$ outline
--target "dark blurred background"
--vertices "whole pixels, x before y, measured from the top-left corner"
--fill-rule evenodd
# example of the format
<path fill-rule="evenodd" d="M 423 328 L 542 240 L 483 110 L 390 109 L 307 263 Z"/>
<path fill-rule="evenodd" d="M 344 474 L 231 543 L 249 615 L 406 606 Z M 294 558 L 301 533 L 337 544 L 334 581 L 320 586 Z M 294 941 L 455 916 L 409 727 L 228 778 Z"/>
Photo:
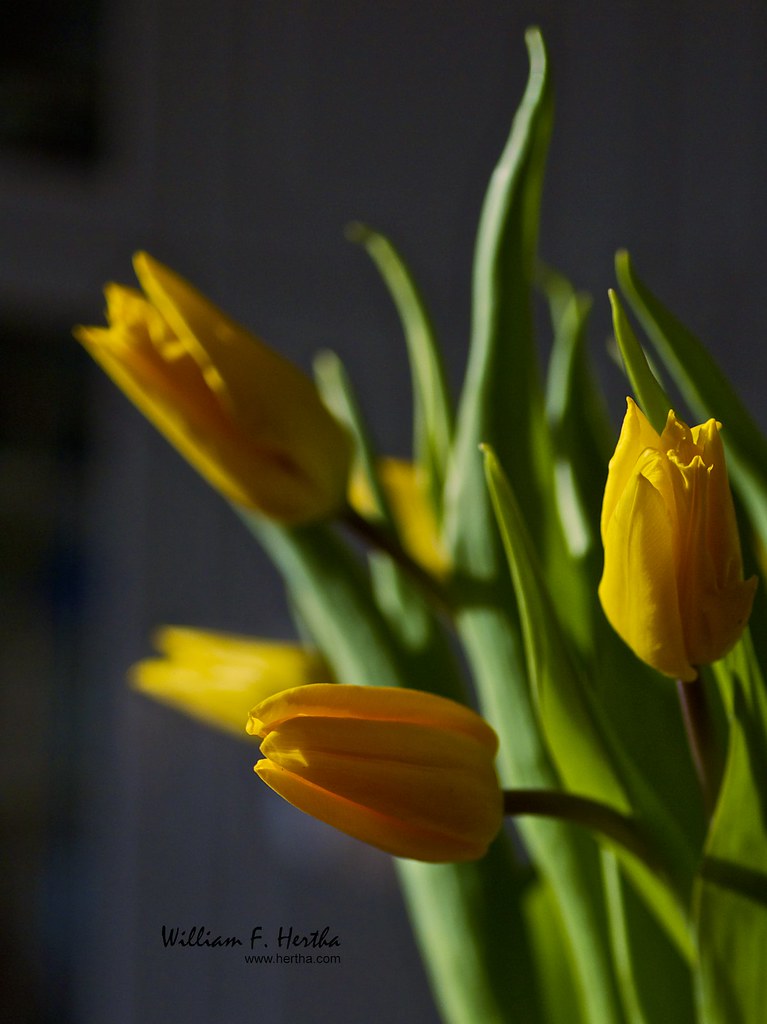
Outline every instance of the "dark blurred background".
<path fill-rule="evenodd" d="M 456 389 L 466 359 L 471 251 L 482 194 L 526 80 L 525 26 L 543 26 L 556 78 L 557 116 L 544 201 L 541 255 L 596 298 L 592 340 L 618 424 L 625 386 L 602 354 L 610 331 L 607 300 L 614 250 L 628 246 L 643 274 L 721 359 L 760 423 L 764 424 L 764 239 L 767 228 L 767 10 L 763 3 L 641 2 L 280 2 L 269 0 L 30 0 L 5 24 L 0 54 L 0 343 L 3 377 L 0 411 L 0 591 L 2 879 L 0 996 L 7 1021 L 94 1024 L 323 1021 L 428 1023 L 436 1020 L 388 859 L 289 809 L 253 778 L 254 747 L 215 734 L 126 690 L 124 669 L 147 652 L 152 627 L 165 621 L 278 637 L 292 634 L 278 579 L 232 514 L 85 358 L 68 334 L 74 322 L 100 322 L 105 280 L 131 281 L 131 251 L 145 247 L 306 368 L 317 348 L 332 347 L 347 361 L 383 450 L 405 455 L 409 442 L 409 381 L 397 320 L 366 256 L 343 239 L 344 223 L 361 218 L 391 235 L 408 258 L 432 307 Z M 340 966 L 253 967 L 231 950 L 162 948 L 161 924 L 248 936 L 252 926 L 329 927 L 342 938 Z"/>

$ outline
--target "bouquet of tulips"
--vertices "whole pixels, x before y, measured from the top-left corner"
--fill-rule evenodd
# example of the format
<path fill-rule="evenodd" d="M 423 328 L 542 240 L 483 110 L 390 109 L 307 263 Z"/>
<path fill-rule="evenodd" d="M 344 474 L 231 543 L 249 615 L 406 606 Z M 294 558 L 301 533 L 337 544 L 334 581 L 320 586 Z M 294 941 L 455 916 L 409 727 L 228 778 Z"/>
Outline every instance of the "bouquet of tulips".
<path fill-rule="evenodd" d="M 136 687 L 214 725 L 262 740 L 256 772 L 273 790 L 301 810 L 392 854 L 441 1013 L 451 1024 L 683 1024 L 764 1024 L 767 1008 L 767 695 L 759 663 L 767 663 L 764 596 L 752 573 L 767 544 L 767 442 L 708 353 L 641 281 L 626 253 L 616 259 L 619 294 L 611 292 L 615 334 L 631 397 L 617 442 L 584 347 L 590 301 L 536 259 L 537 223 L 553 109 L 543 39 L 529 31 L 530 80 L 482 207 L 474 265 L 472 338 L 466 375 L 455 415 L 430 317 L 405 263 L 385 236 L 357 224 L 351 232 L 377 265 L 399 311 L 413 373 L 414 451 L 412 463 L 378 456 L 342 364 L 330 353 L 318 358 L 314 382 L 228 317 L 169 269 L 142 253 L 134 259 L 141 290 L 108 287 L 108 327 L 79 327 L 77 337 L 127 395 L 226 499 L 281 571 L 304 643 L 280 644 L 172 627 L 158 633 L 159 656 L 133 668 Z M 539 290 L 551 310 L 553 347 L 543 375 L 534 338 L 532 304 Z M 627 306 L 690 416 L 671 402 L 629 319 Z"/>

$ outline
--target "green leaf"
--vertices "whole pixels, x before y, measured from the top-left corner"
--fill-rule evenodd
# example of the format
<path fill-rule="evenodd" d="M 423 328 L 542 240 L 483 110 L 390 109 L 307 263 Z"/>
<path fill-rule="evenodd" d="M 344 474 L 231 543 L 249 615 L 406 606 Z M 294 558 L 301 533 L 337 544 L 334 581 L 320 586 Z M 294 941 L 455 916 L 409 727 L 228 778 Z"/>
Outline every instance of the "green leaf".
<path fill-rule="evenodd" d="M 585 831 L 563 822 L 526 817 L 516 823 L 532 860 L 550 887 L 572 962 L 583 1020 L 589 1024 L 623 1024 L 609 950 L 596 842 Z M 517 625 L 502 606 L 489 607 L 481 602 L 481 590 L 477 600 L 458 610 L 457 625 L 471 664 L 484 714 L 502 737 L 498 760 L 499 773 L 505 786 L 558 788 L 561 784 L 544 743 L 527 680 L 524 652 Z"/>
<path fill-rule="evenodd" d="M 541 1014 L 537 968 L 525 937 L 527 932 L 523 903 L 529 882 L 529 873 L 523 873 L 513 862 L 504 836 L 492 844 L 484 860 L 475 864 L 434 865 L 402 860 L 395 861 L 400 880 L 407 895 L 415 935 L 425 954 L 425 965 L 434 985 L 436 998 L 444 1020 L 450 1024 L 482 1023 L 503 1024 L 516 1020 L 532 1024 L 549 1024 L 549 1019 Z M 506 978 L 506 990 L 502 1007 L 491 989 L 483 984 L 483 974 L 489 970 L 494 976 Z M 467 1015 L 466 985 L 477 985 L 471 993 L 471 1016 Z"/>
<path fill-rule="evenodd" d="M 242 508 L 236 508 L 239 516 L 265 549 L 281 573 L 302 621 L 329 662 L 337 679 L 344 682 L 371 685 L 395 685 L 412 671 L 407 652 L 401 648 L 374 601 L 369 578 L 362 564 L 346 543 L 325 524 L 313 524 L 295 529 L 286 529 Z M 433 680 L 438 686 L 443 680 Z"/>
<path fill-rule="evenodd" d="M 546 382 L 546 415 L 551 439 L 553 459 L 553 489 L 561 536 L 558 545 L 553 535 L 545 549 L 544 569 L 548 586 L 560 620 L 582 653 L 592 652 L 594 644 L 594 594 L 601 566 L 598 525 L 612 432 L 600 394 L 597 390 L 586 352 L 586 329 L 591 303 L 588 297 L 577 294 L 564 277 L 547 268 L 539 274 L 551 307 L 554 335 Z"/>
<path fill-rule="evenodd" d="M 541 525 L 540 452 L 544 430 L 542 391 L 533 329 L 532 298 L 540 200 L 552 115 L 552 99 L 544 45 L 538 29 L 530 29 L 526 37 L 531 65 L 527 87 L 506 145 L 490 181 L 481 215 L 474 259 L 471 345 L 466 378 L 461 396 L 454 453 L 447 484 L 445 515 L 445 532 L 456 569 L 485 579 L 497 574 L 502 562 L 477 447 L 482 442 L 494 445 L 524 496 L 528 521 Z"/>
<path fill-rule="evenodd" d="M 323 401 L 338 420 L 346 426 L 355 441 L 355 453 L 359 471 L 363 474 L 372 495 L 378 518 L 394 531 L 394 523 L 385 494 L 376 471 L 376 454 L 356 396 L 342 362 L 334 352 L 327 350 L 318 353 L 314 361 L 315 378 Z"/>
<path fill-rule="evenodd" d="M 696 923 L 700 965 L 698 992 L 702 1024 L 761 1024 L 767 1002 L 767 975 L 764 970 L 764 958 L 767 947 L 767 793 L 764 782 L 767 777 L 767 691 L 747 633 L 725 662 L 724 669 L 732 684 L 730 696 L 731 733 L 726 770 L 695 890 Z"/>
<path fill-rule="evenodd" d="M 571 656 L 544 585 L 539 565 L 514 495 L 493 451 L 484 446 L 487 479 L 511 572 L 519 609 L 529 674 L 541 722 L 554 758 L 563 777 L 574 792 L 605 802 L 624 812 L 631 810 L 623 782 L 613 762 L 606 737 Z"/>
<path fill-rule="evenodd" d="M 441 518 L 442 497 L 453 432 L 453 413 L 446 381 L 442 357 L 424 301 L 406 264 L 389 239 L 363 224 L 356 223 L 347 227 L 347 237 L 363 245 L 383 277 L 398 311 L 405 335 L 410 360 L 414 397 L 415 459 L 425 473 L 438 518 Z"/>
<path fill-rule="evenodd" d="M 619 858 L 611 851 L 603 850 L 603 870 L 609 910 L 611 938 L 625 1013 L 628 1024 L 666 1024 L 670 1020 L 678 1024 L 693 1024 L 695 1017 L 690 972 L 686 962 L 661 928 L 656 917 L 652 916 L 631 885 L 627 884 Z"/>
<path fill-rule="evenodd" d="M 529 689 L 511 582 L 507 573 L 478 446 L 482 441 L 493 444 L 510 467 L 525 502 L 525 514 L 537 531 L 551 528 L 544 515 L 551 498 L 551 467 L 533 325 L 532 298 L 541 190 L 552 115 L 552 100 L 543 42 L 537 29 L 526 34 L 531 66 L 527 89 L 485 197 L 477 238 L 474 267 L 471 347 L 445 496 L 444 532 L 455 568 L 456 623 L 473 671 L 482 710 L 503 737 L 498 769 L 507 784 L 558 786 L 560 782 L 542 738 Z M 592 1024 L 618 1024 L 621 1018 L 606 938 L 606 926 L 594 840 L 561 822 L 523 821 L 519 827 L 534 860 L 552 887 L 572 954 L 585 1020 Z"/>
<path fill-rule="evenodd" d="M 423 665 L 426 674 L 442 674 L 448 679 L 458 679 L 453 655 L 443 631 L 434 614 L 402 568 L 391 557 L 375 549 L 369 556 L 372 585 L 376 603 L 405 648 L 412 652 L 417 661 L 422 661 L 420 651 L 427 650 L 433 663 Z M 341 361 L 333 352 L 325 351 L 315 358 L 315 373 L 323 399 L 339 420 L 346 425 L 355 440 L 358 469 L 369 487 L 374 507 L 372 516 L 378 529 L 391 536 L 401 545 L 396 522 L 377 471 L 375 455 L 358 401 Z M 458 700 L 466 697 L 462 688 L 453 685 L 453 694 Z"/>
<path fill-rule="evenodd" d="M 546 1024 L 584 1024 L 576 982 L 573 972 L 573 961 L 564 931 L 558 905 L 550 885 L 541 879 L 529 888 L 525 900 L 524 907 L 529 926 L 530 940 L 533 950 L 539 978 Z"/>
<path fill-rule="evenodd" d="M 763 544 L 767 547 L 767 438 L 761 433 L 730 383 L 706 348 L 650 291 L 635 272 L 627 252 L 619 252 L 616 257 L 616 270 L 621 289 L 693 413 L 701 420 L 712 417 L 723 422 L 722 437 L 727 451 L 729 468 L 733 483 L 740 494 Z"/>
<path fill-rule="evenodd" d="M 637 401 L 653 427 L 659 435 L 664 429 L 672 403 L 651 370 L 646 356 L 633 331 L 615 291 L 610 289 L 608 293 L 612 307 L 614 331 L 627 374 Z"/>

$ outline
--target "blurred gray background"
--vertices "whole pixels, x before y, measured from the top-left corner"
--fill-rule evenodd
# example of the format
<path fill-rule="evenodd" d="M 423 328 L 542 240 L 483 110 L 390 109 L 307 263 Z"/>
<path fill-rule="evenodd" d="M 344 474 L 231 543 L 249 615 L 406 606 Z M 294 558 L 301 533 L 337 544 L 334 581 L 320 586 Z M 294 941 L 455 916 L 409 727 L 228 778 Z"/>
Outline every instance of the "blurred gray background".
<path fill-rule="evenodd" d="M 764 425 L 764 239 L 767 226 L 767 11 L 763 3 L 347 2 L 245 0 L 35 0 L 24 7 L 0 46 L 0 333 L 4 378 L 0 442 L 1 800 L 4 822 L 0 991 L 8 1021 L 68 1024 L 243 1024 L 252 1020 L 429 1023 L 436 1020 L 388 859 L 291 810 L 253 778 L 254 748 L 214 734 L 127 691 L 124 669 L 148 652 L 152 627 L 167 622 L 286 637 L 292 632 L 276 575 L 226 506 L 143 421 L 68 338 L 71 323 L 100 323 L 105 280 L 131 281 L 130 254 L 143 247 L 184 274 L 225 308 L 307 369 L 317 348 L 339 351 L 356 382 L 383 451 L 408 453 L 410 385 L 396 317 L 367 257 L 343 239 L 344 223 L 360 218 L 391 235 L 408 258 L 432 308 L 456 387 L 466 358 L 472 242 L 484 189 L 528 72 L 523 29 L 535 22 L 544 28 L 556 80 L 557 114 L 544 202 L 541 255 L 596 297 L 592 339 L 618 423 L 625 387 L 601 354 L 610 331 L 607 300 L 614 250 L 628 246 L 645 278 L 713 348 Z M 253 967 L 231 950 L 163 949 L 161 924 L 249 936 L 251 927 L 329 928 L 342 939 L 341 965 Z"/>

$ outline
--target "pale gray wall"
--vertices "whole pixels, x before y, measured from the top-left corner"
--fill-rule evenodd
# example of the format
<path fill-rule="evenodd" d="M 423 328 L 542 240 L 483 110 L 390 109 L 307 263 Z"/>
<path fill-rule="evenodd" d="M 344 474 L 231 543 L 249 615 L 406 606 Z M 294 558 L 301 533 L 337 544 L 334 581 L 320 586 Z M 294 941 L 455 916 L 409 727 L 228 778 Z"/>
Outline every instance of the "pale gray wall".
<path fill-rule="evenodd" d="M 542 255 L 597 298 L 593 342 L 599 351 L 609 329 L 606 299 L 615 248 L 627 245 L 654 286 L 717 350 L 763 425 L 763 252 L 767 170 L 767 16 L 763 4 L 555 2 L 284 3 L 273 0 L 112 0 L 106 32 L 110 144 L 108 161 L 91 173 L 61 172 L 8 160 L 0 163 L 0 300 L 15 309 L 46 309 L 48 319 L 98 321 L 104 279 L 130 280 L 129 254 L 140 246 L 179 269 L 230 311 L 307 368 L 317 347 L 335 347 L 351 368 L 384 450 L 407 451 L 408 383 L 396 321 L 366 257 L 342 239 L 344 222 L 360 217 L 390 234 L 408 256 L 432 305 L 456 382 L 465 356 L 471 247 L 482 193 L 525 80 L 524 27 L 537 21 L 546 31 L 557 84 L 558 110 L 545 203 Z M 229 511 L 95 371 L 86 376 L 92 442 L 84 510 L 90 583 L 77 714 L 77 875 L 68 877 L 71 920 L 48 925 L 62 934 L 74 972 L 73 1019 L 86 1024 L 333 1021 L 427 1023 L 434 1018 L 387 859 L 285 807 L 252 777 L 253 750 L 212 734 L 125 691 L 124 668 L 144 654 L 155 623 L 175 622 L 286 636 L 290 628 L 275 575 Z M 239 932 L 258 922 L 335 927 L 344 941 L 342 967 L 257 971 L 228 952 L 160 949 L 159 924 L 177 922 Z M 623 387 L 616 372 L 606 370 L 613 409 L 620 410 Z"/>

